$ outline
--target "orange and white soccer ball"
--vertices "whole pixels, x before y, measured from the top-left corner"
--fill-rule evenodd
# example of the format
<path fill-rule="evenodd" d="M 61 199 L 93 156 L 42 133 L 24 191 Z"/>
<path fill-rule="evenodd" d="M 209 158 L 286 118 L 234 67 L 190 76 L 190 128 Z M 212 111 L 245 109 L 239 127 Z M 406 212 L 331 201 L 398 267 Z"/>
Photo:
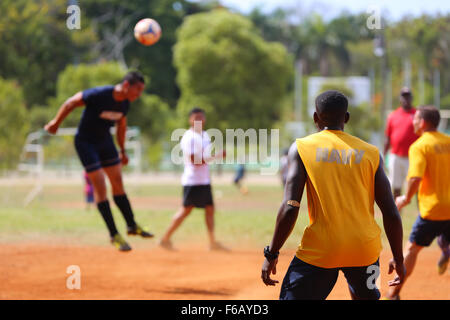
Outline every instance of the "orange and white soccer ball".
<path fill-rule="evenodd" d="M 134 35 L 137 41 L 146 46 L 149 46 L 154 44 L 160 39 L 161 35 L 161 28 L 157 21 L 149 18 L 146 18 L 139 21 L 135 26 L 134 31 Z"/>

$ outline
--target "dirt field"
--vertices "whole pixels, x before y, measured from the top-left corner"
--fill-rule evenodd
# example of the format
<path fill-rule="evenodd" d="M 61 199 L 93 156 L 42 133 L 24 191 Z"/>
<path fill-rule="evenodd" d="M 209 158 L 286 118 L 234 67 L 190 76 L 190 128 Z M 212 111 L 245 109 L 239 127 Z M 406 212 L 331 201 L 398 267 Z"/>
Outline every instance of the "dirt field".
<path fill-rule="evenodd" d="M 180 245 L 177 252 L 169 252 L 159 248 L 153 244 L 147 249 L 139 248 L 129 253 L 120 253 L 109 247 L 88 246 L 84 247 L 66 246 L 55 244 L 50 245 L 42 244 L 0 244 L 0 299 L 134 299 L 167 300 L 185 299 L 192 300 L 212 299 L 216 300 L 239 299 L 252 299 L 265 300 L 278 298 L 279 287 L 266 287 L 259 278 L 262 259 L 261 248 L 234 248 L 232 253 L 208 252 L 205 245 Z M 436 270 L 436 263 L 440 252 L 435 248 L 429 248 L 420 254 L 415 271 L 404 287 L 402 294 L 402 299 L 450 299 L 450 271 L 440 277 Z M 66 288 L 66 281 L 69 276 L 66 272 L 69 265 L 78 265 L 81 270 L 81 290 L 70 290 Z M 344 276 L 340 274 L 338 282 L 328 299 L 350 299 Z M 386 289 L 386 283 L 393 277 L 386 274 L 389 255 L 385 250 L 381 257 L 381 288 L 383 293 Z M 277 279 L 281 281 L 294 252 L 283 252 L 279 259 Z"/>

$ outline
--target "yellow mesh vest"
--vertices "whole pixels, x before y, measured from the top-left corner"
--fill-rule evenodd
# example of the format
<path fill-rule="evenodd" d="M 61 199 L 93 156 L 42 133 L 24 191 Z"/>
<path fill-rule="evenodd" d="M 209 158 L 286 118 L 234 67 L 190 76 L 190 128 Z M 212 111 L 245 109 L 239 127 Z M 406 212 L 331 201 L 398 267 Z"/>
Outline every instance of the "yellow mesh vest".
<path fill-rule="evenodd" d="M 296 254 L 298 258 L 310 264 L 324 268 L 368 266 L 378 259 L 381 249 L 380 229 L 374 218 L 374 179 L 379 163 L 379 152 L 376 147 L 342 131 L 336 130 L 324 130 L 318 133 L 296 140 L 298 152 L 306 169 L 307 177 L 306 189 L 310 224 L 305 228 L 302 240 Z"/>

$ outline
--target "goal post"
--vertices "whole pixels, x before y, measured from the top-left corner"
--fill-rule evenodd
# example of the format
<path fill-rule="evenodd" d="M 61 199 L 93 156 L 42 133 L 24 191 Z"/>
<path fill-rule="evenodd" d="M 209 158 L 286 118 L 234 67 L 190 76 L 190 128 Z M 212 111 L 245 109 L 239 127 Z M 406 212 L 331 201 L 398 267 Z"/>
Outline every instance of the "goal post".
<path fill-rule="evenodd" d="M 24 199 L 24 206 L 28 206 L 43 190 L 43 180 L 45 173 L 51 169 L 58 170 L 58 164 L 60 167 L 62 162 L 70 163 L 68 170 L 66 165 L 63 171 L 82 171 L 83 169 L 81 164 L 77 158 L 73 145 L 68 149 L 67 141 L 61 141 L 59 145 L 49 146 L 50 142 L 57 137 L 75 137 L 78 128 L 60 128 L 55 135 L 51 135 L 43 129 L 29 134 L 23 147 L 18 166 L 18 170 L 27 174 L 34 179 L 34 186 Z M 137 127 L 128 127 L 126 133 L 125 147 L 129 156 L 129 161 L 128 166 L 134 174 L 140 174 L 142 169 L 142 147 L 140 137 L 140 129 Z M 53 163 L 49 163 L 49 156 L 45 157 L 46 146 L 49 148 L 61 148 L 59 158 L 52 159 Z M 114 136 L 117 128 L 113 127 L 110 132 Z M 67 153 L 67 149 L 74 153 Z M 71 164 L 76 163 L 76 165 Z"/>

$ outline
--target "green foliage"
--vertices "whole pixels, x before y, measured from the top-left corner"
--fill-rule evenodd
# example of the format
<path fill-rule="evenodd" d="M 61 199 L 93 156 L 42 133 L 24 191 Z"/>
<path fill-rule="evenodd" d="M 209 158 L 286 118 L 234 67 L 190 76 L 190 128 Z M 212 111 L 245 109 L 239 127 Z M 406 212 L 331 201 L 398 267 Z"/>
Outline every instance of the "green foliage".
<path fill-rule="evenodd" d="M 348 111 L 350 114 L 350 119 L 345 127 L 345 131 L 366 141 L 369 141 L 371 134 L 381 128 L 381 122 L 378 115 L 371 112 L 367 105 L 354 106 L 350 105 Z"/>
<path fill-rule="evenodd" d="M 104 85 L 113 85 L 120 82 L 126 71 L 118 63 L 112 62 L 106 62 L 93 65 L 81 64 L 76 66 L 70 65 L 59 75 L 57 85 L 57 96 L 49 100 L 50 108 L 38 107 L 34 108 L 31 116 L 33 127 L 40 128 L 52 118 L 65 100 L 76 93 L 92 87 Z M 145 147 L 150 149 L 151 161 L 154 165 L 162 156 L 161 149 L 158 144 L 166 132 L 169 118 L 172 112 L 168 104 L 164 102 L 161 98 L 155 95 L 147 94 L 143 94 L 139 99 L 131 104 L 130 110 L 127 116 L 129 126 L 138 126 L 146 140 Z M 73 127 L 78 125 L 83 108 L 76 108 L 65 120 L 62 125 L 64 127 Z M 69 147 L 73 148 L 71 142 Z"/>
<path fill-rule="evenodd" d="M 113 85 L 120 82 L 126 72 L 118 63 L 112 62 L 104 62 L 106 63 L 92 64 L 69 65 L 59 74 L 57 82 L 57 93 L 56 97 L 49 99 L 49 108 L 54 116 L 64 101 L 78 92 L 92 87 L 106 85 Z M 72 127 L 77 126 L 81 116 L 82 108 L 77 108 L 66 118 L 62 125 L 64 127 Z"/>
<path fill-rule="evenodd" d="M 249 20 L 239 15 L 230 13 L 225 10 L 216 10 L 209 13 L 202 13 L 186 18 L 178 34 L 178 41 L 174 50 L 174 63 L 178 71 L 177 80 L 182 93 L 178 106 L 178 113 L 182 119 L 186 119 L 186 115 L 193 106 L 198 105 L 206 110 L 209 126 L 220 128 L 270 128 L 275 120 L 280 117 L 279 104 L 287 91 L 287 86 L 292 75 L 292 64 L 284 47 L 277 43 L 269 43 L 263 40 L 255 28 Z"/>
<path fill-rule="evenodd" d="M 103 62 L 105 63 L 93 64 L 89 64 L 69 65 L 59 74 L 57 82 L 57 97 L 68 97 L 78 92 L 95 86 L 108 85 L 119 83 L 125 74 L 127 70 L 125 70 L 118 64 L 114 62 Z"/>
<path fill-rule="evenodd" d="M 49 121 L 51 119 L 55 116 L 55 112 L 57 112 L 52 109 L 44 106 L 33 106 L 29 112 L 28 113 L 28 119 L 30 126 L 30 132 L 37 131 L 44 128 L 44 127 Z"/>
<path fill-rule="evenodd" d="M 365 105 L 357 105 L 359 106 L 352 105 L 351 101 L 354 96 L 353 91 L 344 84 L 336 82 L 337 83 L 329 83 L 324 84 L 321 88 L 320 92 L 331 90 L 336 90 L 342 92 L 349 100 L 349 104 L 348 111 L 350 115 L 350 120 L 345 126 L 345 131 L 352 135 L 356 136 L 366 141 L 370 139 L 372 132 L 379 130 L 381 126 L 381 122 L 378 116 L 374 112 L 370 110 L 369 106 Z"/>
<path fill-rule="evenodd" d="M 0 114 L 3 114 L 0 118 L 0 168 L 13 168 L 17 163 L 19 159 L 21 151 L 24 145 L 28 131 L 29 126 L 27 120 L 27 112 L 22 89 L 14 82 L 4 80 L 0 78 Z"/>
<path fill-rule="evenodd" d="M 447 94 L 446 96 L 441 99 L 441 109 L 445 109 L 449 110 L 450 108 L 450 94 Z"/>
<path fill-rule="evenodd" d="M 99 41 L 97 49 L 94 53 L 97 61 L 104 59 L 119 61 L 126 64 L 127 68 L 136 68 L 152 79 L 151 86 L 146 87 L 146 92 L 155 94 L 161 97 L 173 107 L 175 106 L 179 96 L 179 92 L 175 82 L 176 72 L 172 62 L 172 48 L 176 41 L 176 30 L 182 24 L 184 16 L 204 10 L 201 4 L 197 4 L 186 0 L 135 0 L 131 1 L 109 0 L 85 0 L 81 5 L 83 12 L 96 31 Z M 160 25 L 162 29 L 162 36 L 158 43 L 150 47 L 143 46 L 133 38 L 133 27 L 141 19 L 149 17 L 155 19 Z M 118 50 L 118 43 L 124 46 L 122 50 Z"/>
<path fill-rule="evenodd" d="M 127 116 L 129 125 L 138 126 L 143 134 L 148 137 L 151 141 L 155 142 L 162 138 L 165 134 L 171 112 L 168 104 L 164 102 L 161 98 L 155 95 L 143 94 L 137 101 L 133 103 Z"/>
<path fill-rule="evenodd" d="M 81 30 L 73 31 L 67 30 L 66 19 L 67 0 L 41 0 L 37 1 L 17 0 L 1 0 L 0 5 L 0 77 L 17 79 L 24 89 L 24 94 L 28 105 L 37 104 L 43 104 L 48 96 L 55 93 L 55 81 L 60 71 L 69 63 L 73 62 L 76 57 L 84 57 L 80 52 L 84 51 L 96 40 L 90 28 L 83 24 Z"/>
<path fill-rule="evenodd" d="M 320 92 L 322 92 L 330 90 L 334 90 L 338 91 L 342 93 L 350 100 L 354 97 L 354 94 L 352 90 L 345 85 L 345 83 L 338 82 L 334 82 L 328 81 L 321 86 Z"/>
<path fill-rule="evenodd" d="M 169 105 L 156 95 L 143 94 L 137 101 L 133 103 L 129 113 L 128 114 L 128 124 L 132 126 L 138 126 L 142 132 L 143 140 L 144 157 L 149 163 L 152 168 L 157 168 L 158 165 L 163 156 L 162 141 L 170 139 L 170 133 L 168 129 L 171 116 L 174 112 L 170 109 Z"/>

